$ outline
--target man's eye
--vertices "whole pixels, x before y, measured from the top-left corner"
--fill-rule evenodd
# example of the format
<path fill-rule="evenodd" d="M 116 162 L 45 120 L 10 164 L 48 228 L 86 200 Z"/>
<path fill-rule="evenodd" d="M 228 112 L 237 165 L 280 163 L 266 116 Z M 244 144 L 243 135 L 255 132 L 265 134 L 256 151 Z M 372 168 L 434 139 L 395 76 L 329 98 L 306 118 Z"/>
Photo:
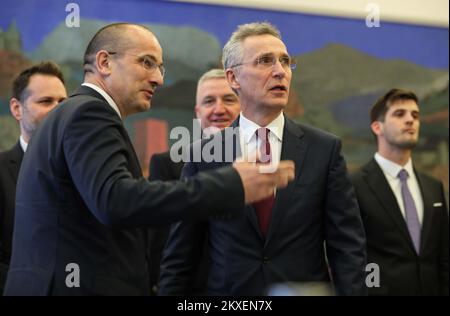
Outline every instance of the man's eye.
<path fill-rule="evenodd" d="M 228 104 L 235 103 L 236 101 L 236 100 L 231 98 L 227 98 L 223 101 Z"/>
<path fill-rule="evenodd" d="M 150 58 L 145 58 L 143 62 L 144 62 L 145 67 L 149 69 L 153 68 L 154 63 L 153 62 Z"/>
<path fill-rule="evenodd" d="M 264 56 L 259 59 L 259 63 L 263 65 L 268 65 L 273 63 L 273 57 L 269 56 Z"/>
<path fill-rule="evenodd" d="M 290 65 L 291 61 L 292 60 L 288 57 L 283 57 L 280 59 L 280 63 L 284 66 L 286 66 Z"/>

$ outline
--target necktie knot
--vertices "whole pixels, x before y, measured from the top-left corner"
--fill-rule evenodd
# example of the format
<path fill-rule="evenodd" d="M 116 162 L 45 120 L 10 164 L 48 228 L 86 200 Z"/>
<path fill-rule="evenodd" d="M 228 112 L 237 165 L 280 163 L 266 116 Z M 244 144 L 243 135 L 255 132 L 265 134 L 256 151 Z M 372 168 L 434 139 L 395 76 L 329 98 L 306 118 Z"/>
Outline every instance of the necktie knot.
<path fill-rule="evenodd" d="M 404 182 L 408 179 L 409 175 L 407 171 L 405 169 L 401 169 L 399 173 L 398 174 L 398 178 L 403 182 Z"/>
<path fill-rule="evenodd" d="M 256 140 L 260 139 L 259 152 L 259 157 L 258 161 L 262 163 L 269 163 L 272 161 L 271 158 L 271 149 L 269 139 L 269 134 L 270 130 L 268 128 L 262 127 L 256 130 Z"/>
<path fill-rule="evenodd" d="M 256 129 L 256 137 L 260 139 L 264 142 L 268 141 L 268 137 L 270 130 L 267 128 L 263 127 Z"/>

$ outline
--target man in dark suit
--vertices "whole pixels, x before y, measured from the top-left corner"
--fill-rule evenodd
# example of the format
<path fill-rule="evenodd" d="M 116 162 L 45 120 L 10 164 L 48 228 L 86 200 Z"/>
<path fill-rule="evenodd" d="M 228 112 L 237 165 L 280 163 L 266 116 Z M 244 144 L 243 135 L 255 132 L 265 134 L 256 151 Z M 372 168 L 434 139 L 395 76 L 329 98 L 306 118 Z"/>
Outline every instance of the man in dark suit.
<path fill-rule="evenodd" d="M 164 71 L 161 46 L 155 36 L 146 27 L 125 23 L 107 25 L 96 33 L 88 45 L 84 58 L 85 82 L 75 93 L 52 112 L 37 130 L 24 157 L 17 184 L 16 207 L 12 257 L 5 290 L 5 295 L 149 295 L 146 255 L 147 229 L 150 225 L 166 224 L 174 221 L 203 219 L 211 216 L 228 217 L 241 215 L 244 204 L 269 196 L 274 186 L 285 186 L 293 176 L 293 164 L 285 161 L 277 171 L 269 175 L 259 173 L 259 167 L 244 163 L 202 174 L 192 180 L 167 183 L 159 182 L 149 183 L 142 175 L 138 160 L 122 121 L 128 115 L 149 109 L 154 90 L 163 83 Z"/>
<path fill-rule="evenodd" d="M 230 125 L 240 113 L 240 104 L 237 95 L 233 92 L 228 84 L 225 73 L 222 69 L 211 69 L 202 75 L 198 81 L 197 86 L 195 112 L 201 128 L 203 132 L 209 134 L 220 130 Z M 150 286 L 153 293 L 156 294 L 158 290 L 158 285 L 161 256 L 169 234 L 170 226 L 164 226 L 150 229 L 149 234 L 149 266 Z M 150 181 L 157 180 L 167 181 L 170 180 L 179 180 L 184 162 L 174 162 L 170 156 L 170 151 L 162 153 L 154 154 L 150 162 Z M 195 282 L 193 293 L 198 294 L 203 293 L 205 287 L 207 275 L 204 270 L 208 256 L 206 254 L 201 261 L 196 273 Z"/>
<path fill-rule="evenodd" d="M 57 104 L 66 98 L 67 94 L 64 85 L 64 78 L 58 66 L 52 62 L 43 62 L 23 70 L 16 78 L 13 83 L 12 96 L 10 100 L 10 111 L 14 118 L 18 121 L 20 128 L 20 136 L 18 142 L 10 150 L 0 153 L 0 296 L 3 291 L 6 279 L 11 253 L 14 219 L 16 185 L 21 163 L 29 141 L 33 135 L 38 125 Z"/>
<path fill-rule="evenodd" d="M 412 164 L 411 153 L 418 141 L 420 122 L 418 99 L 414 92 L 398 89 L 392 89 L 377 100 L 371 111 L 371 128 L 377 139 L 378 150 L 373 159 L 352 176 L 360 207 L 367 237 L 368 262 L 377 264 L 379 268 L 379 286 L 370 287 L 369 295 L 448 295 L 449 225 L 448 216 L 442 183 L 416 171 Z"/>
<path fill-rule="evenodd" d="M 228 221 L 214 219 L 197 223 L 181 222 L 172 227 L 161 265 L 160 295 L 185 295 L 190 293 L 190 285 L 201 250 L 202 241 L 208 234 L 210 263 L 207 293 L 211 295 L 263 295 L 274 283 L 293 282 L 302 283 L 319 282 L 325 285 L 332 279 L 337 295 L 362 295 L 366 294 L 364 269 L 366 260 L 364 232 L 355 196 L 341 152 L 341 143 L 335 136 L 316 129 L 295 123 L 284 116 L 283 109 L 287 104 L 292 73 L 295 63 L 289 56 L 277 28 L 267 23 L 253 23 L 239 26 L 223 49 L 223 63 L 230 86 L 239 96 L 242 111 L 240 117 L 232 124 L 233 128 L 239 127 L 237 133 L 229 133 L 227 128 L 222 133 L 221 156 L 226 155 L 227 149 L 232 144 L 234 157 L 245 157 L 254 151 L 259 152 L 260 161 L 275 164 L 282 159 L 294 160 L 296 167 L 296 179 L 283 190 L 277 190 L 268 198 L 245 208 L 246 216 Z M 203 161 L 186 163 L 182 174 L 188 178 L 202 171 L 215 169 L 228 164 L 220 161 L 207 162 Z M 210 144 L 208 140 L 193 145 L 193 153 L 201 150 Z"/>

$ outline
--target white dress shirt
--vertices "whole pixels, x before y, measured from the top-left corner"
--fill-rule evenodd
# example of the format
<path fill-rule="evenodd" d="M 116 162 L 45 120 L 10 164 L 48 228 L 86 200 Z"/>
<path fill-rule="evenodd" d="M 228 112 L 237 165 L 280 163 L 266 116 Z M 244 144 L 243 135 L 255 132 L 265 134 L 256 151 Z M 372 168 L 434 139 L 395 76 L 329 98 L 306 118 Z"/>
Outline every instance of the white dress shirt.
<path fill-rule="evenodd" d="M 260 151 L 256 150 L 261 147 L 261 139 L 256 139 L 256 132 L 261 126 L 251 121 L 244 116 L 241 111 L 239 121 L 239 133 L 242 158 L 247 158 L 251 154 L 253 155 Z M 271 148 L 271 161 L 275 164 L 279 163 L 281 155 L 283 132 L 285 121 L 285 119 L 282 111 L 278 117 L 271 122 L 265 127 L 270 130 L 269 137 L 269 141 Z"/>
<path fill-rule="evenodd" d="M 122 120 L 122 117 L 120 113 L 120 111 L 117 105 L 111 97 L 101 88 L 94 84 L 88 83 L 86 83 L 86 82 L 81 85 L 86 86 L 91 88 L 100 94 L 115 111 L 119 116 Z"/>
<path fill-rule="evenodd" d="M 22 148 L 24 153 L 26 152 L 28 145 L 28 144 L 24 139 L 22 135 L 21 134 L 19 139 L 21 147 Z"/>
<path fill-rule="evenodd" d="M 395 196 L 399 206 L 401 213 L 405 219 L 405 211 L 404 204 L 401 191 L 401 182 L 397 175 L 401 169 L 405 169 L 408 173 L 409 176 L 407 180 L 407 184 L 413 198 L 418 214 L 420 225 L 423 221 L 423 215 L 424 211 L 422 195 L 421 194 L 420 187 L 413 169 L 411 157 L 405 166 L 402 166 L 385 158 L 377 152 L 374 157 L 376 161 L 381 168 Z"/>

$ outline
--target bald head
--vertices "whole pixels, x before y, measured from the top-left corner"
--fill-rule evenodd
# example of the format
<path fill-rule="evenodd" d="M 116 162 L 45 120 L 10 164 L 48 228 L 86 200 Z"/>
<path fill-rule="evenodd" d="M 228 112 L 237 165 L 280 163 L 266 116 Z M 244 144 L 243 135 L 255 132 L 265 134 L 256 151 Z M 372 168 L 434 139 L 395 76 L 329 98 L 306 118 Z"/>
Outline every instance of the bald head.
<path fill-rule="evenodd" d="M 86 49 L 84 56 L 84 70 L 85 74 L 88 72 L 93 72 L 94 63 L 96 54 L 101 50 L 104 50 L 110 52 L 118 52 L 116 51 L 124 52 L 135 45 L 134 44 L 133 37 L 130 37 L 128 33 L 134 29 L 140 29 L 152 34 L 150 30 L 141 25 L 129 23 L 113 23 L 115 24 L 110 24 L 102 28 L 93 36 Z"/>

